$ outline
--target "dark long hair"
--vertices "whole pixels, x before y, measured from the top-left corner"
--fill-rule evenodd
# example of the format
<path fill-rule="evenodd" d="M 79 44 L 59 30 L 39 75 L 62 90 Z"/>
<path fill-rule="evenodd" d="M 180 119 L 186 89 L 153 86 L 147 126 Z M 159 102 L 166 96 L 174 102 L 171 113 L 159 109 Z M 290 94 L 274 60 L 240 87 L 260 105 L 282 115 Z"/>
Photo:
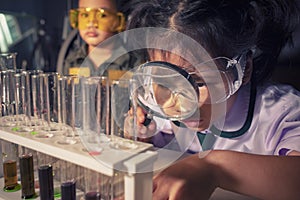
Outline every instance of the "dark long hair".
<path fill-rule="evenodd" d="M 286 43 L 291 40 L 292 33 L 297 23 L 299 23 L 298 9 L 296 1 L 292 0 L 193 0 L 131 0 L 126 5 L 124 12 L 128 13 L 130 18 L 127 24 L 127 29 L 146 27 L 159 27 L 172 29 L 188 35 L 202 45 L 209 53 L 212 57 L 223 56 L 232 57 L 240 53 L 245 50 L 255 47 L 257 51 L 254 60 L 254 74 L 257 82 L 262 82 L 270 76 L 281 50 Z"/>

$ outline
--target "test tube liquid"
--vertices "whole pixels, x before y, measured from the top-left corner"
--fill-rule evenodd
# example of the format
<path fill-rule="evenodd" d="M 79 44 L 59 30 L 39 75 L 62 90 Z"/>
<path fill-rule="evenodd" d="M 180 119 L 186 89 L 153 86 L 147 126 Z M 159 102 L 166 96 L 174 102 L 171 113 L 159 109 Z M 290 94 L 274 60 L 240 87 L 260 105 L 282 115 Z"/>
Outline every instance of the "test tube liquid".
<path fill-rule="evenodd" d="M 24 154 L 19 157 L 20 171 L 22 191 L 21 195 L 22 199 L 27 199 L 32 198 L 35 196 L 34 179 L 34 172 L 33 161 L 33 157 L 31 153 L 27 154 Z"/>
<path fill-rule="evenodd" d="M 17 172 L 17 164 L 16 160 L 5 160 L 3 164 L 4 182 L 4 191 L 8 191 L 15 190 L 15 189 L 18 185 L 17 179 L 18 181 Z"/>
<path fill-rule="evenodd" d="M 85 195 L 85 200 L 101 200 L 101 196 L 99 192 L 87 192 Z"/>
<path fill-rule="evenodd" d="M 54 198 L 53 173 L 52 166 L 50 165 L 40 165 L 38 169 L 39 180 L 40 190 L 40 199 L 43 200 L 53 200 Z"/>
<path fill-rule="evenodd" d="M 3 166 L 4 186 L 3 190 L 6 192 L 12 192 L 17 191 L 21 189 L 21 185 L 18 182 L 17 166 L 18 154 L 18 150 L 17 145 L 9 142 L 3 141 L 1 141 L 2 152 Z"/>
<path fill-rule="evenodd" d="M 69 181 L 63 182 L 61 185 L 61 200 L 76 200 L 76 182 L 75 180 L 71 180 Z"/>

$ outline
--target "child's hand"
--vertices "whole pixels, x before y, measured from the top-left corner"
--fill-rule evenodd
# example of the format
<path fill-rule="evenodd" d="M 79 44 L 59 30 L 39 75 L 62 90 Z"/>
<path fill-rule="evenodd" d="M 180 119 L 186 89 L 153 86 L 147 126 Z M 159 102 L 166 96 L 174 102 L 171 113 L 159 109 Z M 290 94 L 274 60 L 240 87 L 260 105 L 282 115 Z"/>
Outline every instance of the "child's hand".
<path fill-rule="evenodd" d="M 212 167 L 205 159 L 200 159 L 198 155 L 195 154 L 177 162 L 159 173 L 154 177 L 153 182 L 153 200 L 159 200 L 164 199 L 181 200 L 208 199 L 213 192 L 217 185 L 214 179 Z"/>
<path fill-rule="evenodd" d="M 152 137 L 156 131 L 156 122 L 153 120 L 151 120 L 151 122 L 145 126 L 144 124 L 145 120 L 149 120 L 150 119 L 146 119 L 146 114 L 140 106 L 139 108 L 138 106 L 136 116 L 137 114 L 137 126 L 136 124 L 137 132 L 137 136 L 139 141 L 148 142 L 150 142 Z M 134 137 L 132 127 L 133 129 L 133 110 L 131 109 L 128 113 L 128 115 L 125 120 L 124 127 L 124 135 L 126 138 L 130 138 Z"/>

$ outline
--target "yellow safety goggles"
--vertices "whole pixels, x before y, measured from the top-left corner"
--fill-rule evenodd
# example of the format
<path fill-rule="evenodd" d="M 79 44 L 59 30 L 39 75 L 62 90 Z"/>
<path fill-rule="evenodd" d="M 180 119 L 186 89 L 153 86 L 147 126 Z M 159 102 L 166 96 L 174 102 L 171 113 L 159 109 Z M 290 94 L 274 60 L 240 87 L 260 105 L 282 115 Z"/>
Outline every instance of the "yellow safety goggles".
<path fill-rule="evenodd" d="M 80 29 L 81 30 L 87 29 L 87 27 L 91 24 L 98 29 L 103 31 L 112 32 L 120 32 L 124 30 L 125 28 L 125 18 L 123 14 L 124 13 L 118 12 L 117 13 L 101 8 L 79 8 L 77 9 L 72 9 L 69 11 L 69 15 L 71 27 Z"/>

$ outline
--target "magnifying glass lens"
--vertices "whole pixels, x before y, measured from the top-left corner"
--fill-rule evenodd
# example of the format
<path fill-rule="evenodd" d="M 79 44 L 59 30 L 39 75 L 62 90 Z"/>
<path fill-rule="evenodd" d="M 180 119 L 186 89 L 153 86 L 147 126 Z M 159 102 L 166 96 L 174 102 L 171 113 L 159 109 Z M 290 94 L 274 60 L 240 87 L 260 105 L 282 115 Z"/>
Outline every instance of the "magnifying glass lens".
<path fill-rule="evenodd" d="M 180 120 L 185 119 L 193 115 L 198 108 L 198 100 L 199 94 L 198 89 L 194 82 L 190 79 L 188 73 L 187 73 L 176 66 L 169 63 L 159 62 L 150 62 L 141 66 L 135 71 L 134 77 L 138 80 L 139 88 L 137 91 L 138 95 L 138 101 L 141 107 L 142 107 L 155 116 L 171 120 Z"/>

